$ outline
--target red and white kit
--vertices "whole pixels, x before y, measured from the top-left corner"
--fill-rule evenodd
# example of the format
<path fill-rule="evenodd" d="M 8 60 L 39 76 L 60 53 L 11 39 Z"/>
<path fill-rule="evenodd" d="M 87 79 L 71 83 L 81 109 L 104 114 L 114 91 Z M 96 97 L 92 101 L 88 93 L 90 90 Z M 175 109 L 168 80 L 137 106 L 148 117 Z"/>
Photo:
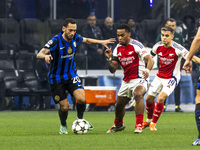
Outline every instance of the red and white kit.
<path fill-rule="evenodd" d="M 180 80 L 181 70 L 181 59 L 184 58 L 185 60 L 189 52 L 184 47 L 177 43 L 173 41 L 172 41 L 171 45 L 169 48 L 165 48 L 163 43 L 161 42 L 156 43 L 153 48 L 151 52 L 151 53 L 154 57 L 157 53 L 159 59 L 160 65 L 158 72 L 150 87 L 149 92 L 148 94 L 151 95 L 155 96 L 162 91 L 166 93 L 169 96 L 173 91 L 176 86 Z"/>
<path fill-rule="evenodd" d="M 145 87 L 147 91 L 148 83 L 148 81 L 144 79 L 143 78 L 142 71 L 146 70 L 145 69 L 145 63 L 144 58 L 146 55 L 150 55 L 150 54 L 141 43 L 136 40 L 132 39 L 131 39 L 129 43 L 126 47 L 124 47 L 120 44 L 118 44 L 115 48 L 113 52 L 113 60 L 115 60 L 119 62 L 124 72 L 124 76 L 123 80 L 122 85 L 119 91 L 118 96 L 124 96 L 131 97 L 132 95 L 132 91 L 139 85 L 141 85 Z"/>

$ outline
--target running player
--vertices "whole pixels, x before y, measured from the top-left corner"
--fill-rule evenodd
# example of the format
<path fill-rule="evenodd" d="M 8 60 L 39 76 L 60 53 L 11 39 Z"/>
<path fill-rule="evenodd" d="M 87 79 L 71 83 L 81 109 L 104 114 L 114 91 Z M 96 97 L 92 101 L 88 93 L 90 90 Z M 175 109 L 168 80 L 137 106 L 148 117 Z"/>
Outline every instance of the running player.
<path fill-rule="evenodd" d="M 115 42 L 115 39 L 103 40 L 97 40 L 83 37 L 77 34 L 76 33 L 77 27 L 76 22 L 73 18 L 65 19 L 62 29 L 62 32 L 55 36 L 49 41 L 47 43 L 41 50 L 37 55 L 37 58 L 45 60 L 50 65 L 48 75 L 51 88 L 52 95 L 55 103 L 60 105 L 59 114 L 61 124 L 60 129 L 60 134 L 68 134 L 67 129 L 67 125 L 66 121 L 68 115 L 69 103 L 67 99 L 66 91 L 73 95 L 77 101 L 77 118 L 83 119 L 83 114 L 85 110 L 86 104 L 85 98 L 85 94 L 82 84 L 81 86 L 81 81 L 77 75 L 76 66 L 74 59 L 76 51 L 76 47 L 81 43 L 92 44 L 101 44 L 107 47 L 107 44 Z M 88 122 L 89 126 L 89 130 L 93 130 L 93 126 Z"/>
<path fill-rule="evenodd" d="M 125 127 L 123 124 L 123 118 L 125 114 L 125 105 L 130 101 L 133 96 L 136 102 L 135 108 L 136 118 L 135 133 L 142 133 L 142 124 L 143 120 L 144 106 L 143 97 L 147 90 L 148 86 L 148 82 L 147 78 L 149 77 L 149 71 L 152 69 L 154 62 L 151 56 L 141 43 L 135 40 L 130 38 L 131 34 L 129 25 L 124 24 L 117 27 L 117 35 L 119 43 L 115 48 L 113 52 L 113 57 L 111 49 L 106 49 L 105 54 L 108 61 L 109 69 L 110 72 L 113 73 L 117 70 L 119 64 L 123 68 L 124 72 L 124 76 L 121 87 L 119 91 L 117 96 L 117 100 L 115 106 L 115 116 L 114 125 L 106 133 L 121 131 L 125 129 Z M 144 67 L 146 62 L 146 68 Z"/>
<path fill-rule="evenodd" d="M 198 30 L 198 31 L 191 45 L 190 50 L 183 67 L 186 70 L 190 70 L 192 69 L 192 65 L 191 60 L 195 53 L 199 50 L 200 46 L 200 26 Z M 192 144 L 192 146 L 200 145 L 200 77 L 199 79 L 196 92 L 197 94 L 195 100 L 195 118 L 198 131 L 198 136 L 197 140 L 195 140 Z"/>
<path fill-rule="evenodd" d="M 184 58 L 185 60 L 189 52 L 184 47 L 177 43 L 172 40 L 174 37 L 174 30 L 170 27 L 166 26 L 161 28 L 161 41 L 155 44 L 151 52 L 151 55 L 154 56 L 157 54 L 159 59 L 160 65 L 158 72 L 156 76 L 150 86 L 148 94 L 146 98 L 146 105 L 147 119 L 143 124 L 143 129 L 149 126 L 150 131 L 156 131 L 156 124 L 163 110 L 164 106 L 164 102 L 168 96 L 172 93 L 179 82 L 181 77 L 180 72 L 181 59 Z M 157 96 L 158 95 L 156 107 L 154 101 Z M 198 61 L 200 60 L 196 60 L 194 57 L 194 61 Z"/>

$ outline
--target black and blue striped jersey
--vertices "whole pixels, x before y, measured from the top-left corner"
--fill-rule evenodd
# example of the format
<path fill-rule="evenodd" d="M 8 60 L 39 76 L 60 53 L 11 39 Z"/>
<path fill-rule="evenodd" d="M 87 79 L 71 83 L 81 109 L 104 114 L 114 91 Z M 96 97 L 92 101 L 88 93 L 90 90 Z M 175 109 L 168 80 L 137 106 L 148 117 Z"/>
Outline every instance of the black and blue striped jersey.
<path fill-rule="evenodd" d="M 60 32 L 59 34 L 55 36 L 45 44 L 44 48 L 50 49 L 51 54 L 53 58 L 53 59 L 50 64 L 49 69 L 48 75 L 50 84 L 59 83 L 73 78 L 77 76 L 76 64 L 74 59 L 76 52 L 76 47 L 83 41 L 83 37 L 77 34 L 75 34 L 74 38 L 69 42 L 66 41 L 62 36 L 63 32 Z"/>

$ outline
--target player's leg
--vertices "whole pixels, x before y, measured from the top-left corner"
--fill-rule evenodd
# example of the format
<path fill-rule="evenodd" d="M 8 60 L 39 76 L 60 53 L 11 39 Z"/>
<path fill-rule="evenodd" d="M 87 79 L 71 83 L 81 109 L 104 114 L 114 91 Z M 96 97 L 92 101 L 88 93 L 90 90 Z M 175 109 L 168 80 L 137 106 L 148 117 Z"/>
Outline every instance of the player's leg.
<path fill-rule="evenodd" d="M 83 115 L 86 107 L 85 94 L 84 89 L 76 89 L 73 93 L 74 96 L 77 101 L 77 116 L 79 119 L 83 119 Z"/>
<path fill-rule="evenodd" d="M 85 93 L 84 89 L 76 89 L 73 93 L 74 96 L 77 101 L 77 106 L 76 104 L 77 108 L 77 118 L 79 119 L 83 119 L 83 116 L 86 108 Z M 85 120 L 87 123 L 89 127 L 88 131 L 89 129 L 89 131 L 93 130 L 94 126 L 93 128 L 93 125 L 86 120 Z"/>
<path fill-rule="evenodd" d="M 54 101 L 57 105 L 58 102 L 60 106 L 60 109 L 58 111 L 59 116 L 61 125 L 60 128 L 60 134 L 65 134 L 69 133 L 67 131 L 67 124 L 66 122 L 68 114 L 69 105 L 68 101 L 66 97 L 67 97 L 66 90 L 63 84 L 62 83 L 59 83 L 51 85 L 51 90 L 53 97 Z"/>
<path fill-rule="evenodd" d="M 146 108 L 147 118 L 145 122 L 143 122 L 142 127 L 143 129 L 149 126 L 151 122 L 153 117 L 153 113 L 155 105 L 155 101 L 153 100 L 157 97 L 155 96 L 153 96 L 148 94 L 146 98 Z"/>
<path fill-rule="evenodd" d="M 163 110 L 164 106 L 164 102 L 168 96 L 165 92 L 161 92 L 158 97 L 157 100 L 157 101 L 156 105 L 154 109 L 152 121 L 149 127 L 151 129 L 149 130 L 156 131 L 157 129 L 155 127 L 158 120 Z"/>
<path fill-rule="evenodd" d="M 135 106 L 136 122 L 136 128 L 135 133 L 142 133 L 142 127 L 144 112 L 144 104 L 143 97 L 146 92 L 146 90 L 144 86 L 137 86 L 133 92 L 133 95 L 136 102 Z"/>
<path fill-rule="evenodd" d="M 127 97 L 117 96 L 117 100 L 115 104 L 115 117 L 114 124 L 107 132 L 107 133 L 121 131 L 125 129 L 125 126 L 123 124 L 123 118 L 125 114 L 125 106 L 130 100 L 131 99 Z"/>
<path fill-rule="evenodd" d="M 197 140 L 192 143 L 192 146 L 200 145 L 200 89 L 198 89 L 196 91 L 197 94 L 195 100 L 195 118 L 198 131 L 198 136 Z M 198 86 L 196 87 L 198 88 Z"/>
<path fill-rule="evenodd" d="M 63 99 L 65 100 L 59 101 L 60 109 L 58 111 L 59 116 L 61 124 L 60 129 L 60 134 L 68 134 L 67 129 L 67 125 L 66 121 L 68 116 L 69 103 L 67 99 Z"/>

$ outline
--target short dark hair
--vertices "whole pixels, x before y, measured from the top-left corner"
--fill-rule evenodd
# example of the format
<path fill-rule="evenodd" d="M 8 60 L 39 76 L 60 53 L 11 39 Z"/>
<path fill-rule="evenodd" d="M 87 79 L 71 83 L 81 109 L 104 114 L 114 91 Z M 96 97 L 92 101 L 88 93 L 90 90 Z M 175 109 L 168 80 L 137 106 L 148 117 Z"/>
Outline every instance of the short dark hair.
<path fill-rule="evenodd" d="M 173 30 L 172 28 L 168 26 L 165 26 L 161 28 L 161 31 L 170 31 L 173 35 L 175 31 L 174 32 L 174 28 Z"/>
<path fill-rule="evenodd" d="M 69 23 L 74 24 L 76 24 L 76 21 L 72 18 L 68 18 L 64 20 L 63 26 L 66 27 L 67 27 Z"/>
<path fill-rule="evenodd" d="M 169 18 L 168 20 L 167 18 L 166 24 L 169 20 L 171 22 L 175 22 L 176 24 L 176 20 L 173 18 Z"/>
<path fill-rule="evenodd" d="M 131 31 L 130 27 L 126 24 L 122 24 L 118 26 L 117 29 L 125 29 L 126 32 L 131 32 Z"/>

